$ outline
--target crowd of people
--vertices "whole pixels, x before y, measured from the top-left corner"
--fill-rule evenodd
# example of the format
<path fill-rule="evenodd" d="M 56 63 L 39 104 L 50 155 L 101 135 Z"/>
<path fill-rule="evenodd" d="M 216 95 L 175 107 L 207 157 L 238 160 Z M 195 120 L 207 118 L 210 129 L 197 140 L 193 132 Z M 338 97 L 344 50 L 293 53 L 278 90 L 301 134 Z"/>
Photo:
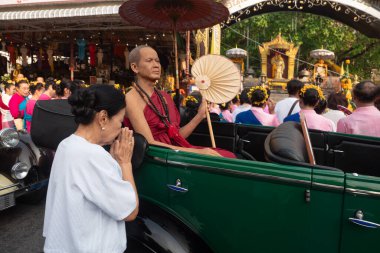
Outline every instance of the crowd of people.
<path fill-rule="evenodd" d="M 287 83 L 287 87 L 288 97 L 281 100 L 276 103 L 270 99 L 270 90 L 262 86 L 256 86 L 244 89 L 238 97 L 228 103 L 217 105 L 212 104 L 209 109 L 212 120 L 217 121 L 277 127 L 283 122 L 292 121 L 300 122 L 300 115 L 303 114 L 309 129 L 380 137 L 380 110 L 379 106 L 380 96 L 380 88 L 369 81 L 364 81 L 356 85 L 353 90 L 353 98 L 356 108 L 353 112 L 347 109 L 348 103 L 346 96 L 341 92 L 332 92 L 328 94 L 326 100 L 325 95 L 320 87 L 312 84 L 306 84 L 294 78 Z M 199 92 L 194 92 L 185 98 L 181 116 L 181 121 L 188 122 L 198 107 L 201 100 L 201 96 Z"/>
<path fill-rule="evenodd" d="M 2 91 L 0 97 L 0 107 L 1 111 L 0 118 L 1 123 L 0 128 L 14 128 L 21 131 L 23 129 L 30 132 L 33 115 L 33 111 L 36 103 L 39 100 L 62 99 L 66 99 L 77 89 L 82 86 L 82 81 L 78 80 L 71 81 L 65 79 L 61 80 L 57 80 L 51 77 L 47 78 L 45 82 L 43 77 L 39 77 L 34 81 L 30 81 L 22 76 L 14 82 L 10 80 L 3 84 L 2 85 Z"/>
<path fill-rule="evenodd" d="M 238 96 L 228 103 L 207 105 L 200 92 L 194 92 L 181 100 L 182 104 L 178 111 L 172 98 L 167 92 L 156 89 L 156 81 L 160 79 L 161 67 L 157 52 L 149 46 L 138 46 L 129 53 L 129 60 L 132 70 L 136 75 L 135 82 L 125 95 L 114 87 L 109 85 L 97 85 L 81 89 L 79 83 L 64 80 L 59 82 L 51 78 L 30 83 L 22 78 L 16 84 L 9 83 L 5 84 L 1 99 L 2 127 L 13 127 L 30 130 L 30 123 L 33 119 L 33 108 L 37 100 L 46 99 L 68 99 L 78 127 L 74 133 L 60 143 L 56 152 L 51 172 L 48 190 L 43 234 L 46 238 L 44 252 L 123 252 L 126 247 L 126 234 L 124 222 L 135 219 L 139 209 L 139 201 L 133 175 L 131 161 L 134 143 L 133 131 L 143 135 L 149 144 L 193 153 L 234 158 L 234 154 L 225 150 L 191 145 L 186 139 L 205 118 L 208 109 L 213 120 L 276 127 L 286 121 L 300 121 L 300 115 L 303 114 L 310 129 L 356 134 L 380 137 L 380 111 L 375 106 L 375 101 L 380 95 L 379 87 L 368 81 L 364 81 L 356 85 L 353 90 L 353 99 L 357 107 L 352 113 L 341 109 L 348 106 L 344 94 L 334 92 L 325 97 L 320 87 L 310 84 L 306 85 L 298 80 L 290 80 L 287 85 L 288 97 L 276 103 L 270 97 L 270 90 L 262 86 L 255 86 L 243 90 Z M 110 153 L 104 150 L 103 145 L 111 145 Z"/>

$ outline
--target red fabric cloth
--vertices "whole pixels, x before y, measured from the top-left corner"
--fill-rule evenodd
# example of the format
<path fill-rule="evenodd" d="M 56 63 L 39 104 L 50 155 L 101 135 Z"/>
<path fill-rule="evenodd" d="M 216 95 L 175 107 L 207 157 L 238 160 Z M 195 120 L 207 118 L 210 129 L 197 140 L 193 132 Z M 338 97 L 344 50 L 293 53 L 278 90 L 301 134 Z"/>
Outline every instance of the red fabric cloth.
<path fill-rule="evenodd" d="M 96 45 L 92 43 L 91 42 L 88 47 L 90 55 L 90 65 L 93 67 L 97 66 L 96 65 Z"/>
<path fill-rule="evenodd" d="M 7 110 L 9 109 L 8 106 L 5 105 L 2 100 L 1 95 L 0 96 L 0 108 L 3 109 Z M 2 128 L 2 113 L 0 113 L 0 131 Z"/>
<path fill-rule="evenodd" d="M 126 44 L 122 44 L 118 43 L 114 45 L 114 51 L 113 49 L 114 56 L 120 58 L 124 58 L 124 51 L 126 46 L 124 45 Z"/>
<path fill-rule="evenodd" d="M 23 118 L 24 114 L 24 112 L 19 110 L 19 106 L 25 99 L 25 98 L 17 93 L 15 93 L 11 98 L 9 102 L 9 109 L 11 114 L 14 119 L 21 118 Z"/>
<path fill-rule="evenodd" d="M 7 48 L 9 53 L 9 57 L 12 64 L 14 67 L 16 64 L 16 60 L 15 49 L 13 45 L 9 45 Z"/>
<path fill-rule="evenodd" d="M 0 94 L 0 108 L 5 110 L 9 110 L 9 107 L 5 104 L 4 103 Z"/>
<path fill-rule="evenodd" d="M 161 93 L 166 101 L 167 105 L 168 105 L 169 115 L 172 127 L 169 129 L 165 125 L 152 109 L 150 106 L 146 105 L 144 111 L 144 115 L 150 128 L 154 138 L 157 141 L 176 146 L 184 147 L 189 148 L 197 148 L 201 149 L 205 147 L 191 145 L 185 138 L 181 136 L 179 132 L 180 126 L 180 115 L 170 95 L 165 92 L 161 91 Z M 157 93 L 153 93 L 151 97 L 151 101 L 156 105 L 161 114 L 165 115 L 163 106 L 160 101 L 159 97 Z M 237 158 L 233 153 L 226 150 L 216 148 L 215 150 L 221 155 L 225 157 L 232 158 Z M 132 126 L 127 118 L 124 120 L 125 125 L 132 129 Z"/>

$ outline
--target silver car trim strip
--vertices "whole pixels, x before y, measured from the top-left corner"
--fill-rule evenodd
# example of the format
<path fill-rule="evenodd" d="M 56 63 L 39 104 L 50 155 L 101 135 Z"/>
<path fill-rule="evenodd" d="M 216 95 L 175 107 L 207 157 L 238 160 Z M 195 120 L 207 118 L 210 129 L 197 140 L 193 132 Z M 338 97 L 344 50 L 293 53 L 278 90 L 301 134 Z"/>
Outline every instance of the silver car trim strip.
<path fill-rule="evenodd" d="M 17 183 L 10 185 L 0 188 L 0 192 L 2 190 L 8 189 L 13 187 L 17 187 L 21 184 L 20 183 Z"/>
<path fill-rule="evenodd" d="M 185 167 L 192 167 L 196 169 L 205 170 L 214 172 L 219 173 L 224 173 L 234 175 L 238 175 L 251 177 L 270 180 L 271 181 L 280 181 L 288 183 L 304 185 L 305 186 L 310 186 L 311 182 L 310 181 L 294 179 L 287 178 L 275 176 L 259 174 L 257 173 L 248 172 L 240 171 L 236 171 L 228 169 L 220 168 L 222 169 L 216 169 L 212 167 L 208 166 L 192 164 L 181 162 L 167 160 L 168 165 L 175 165 Z"/>
<path fill-rule="evenodd" d="M 315 186 L 319 188 L 317 189 L 323 188 L 321 189 L 326 189 L 330 190 L 339 191 L 341 192 L 344 191 L 344 187 L 342 186 L 332 185 L 328 184 L 320 183 L 313 182 L 312 184 L 313 188 Z"/>
<path fill-rule="evenodd" d="M 371 191 L 365 190 L 361 190 L 350 188 L 348 188 L 346 189 L 347 193 L 354 195 L 363 195 L 376 197 L 380 197 L 380 192 Z"/>

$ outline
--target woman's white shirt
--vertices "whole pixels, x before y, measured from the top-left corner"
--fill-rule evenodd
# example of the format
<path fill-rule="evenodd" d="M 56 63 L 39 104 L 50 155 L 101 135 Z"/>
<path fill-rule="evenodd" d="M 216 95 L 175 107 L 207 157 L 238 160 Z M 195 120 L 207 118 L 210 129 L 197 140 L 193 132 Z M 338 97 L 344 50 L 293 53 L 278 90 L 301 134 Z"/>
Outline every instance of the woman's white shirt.
<path fill-rule="evenodd" d="M 325 113 L 321 115 L 331 120 L 334 122 L 335 127 L 337 126 L 337 122 L 342 118 L 344 118 L 346 117 L 344 113 L 341 111 L 337 110 L 327 109 L 329 110 Z"/>
<path fill-rule="evenodd" d="M 126 248 L 126 235 L 124 218 L 133 212 L 136 206 L 136 199 L 134 189 L 129 182 L 122 179 L 121 169 L 119 165 L 108 152 L 98 145 L 90 143 L 83 138 L 73 134 L 61 142 L 55 155 L 50 177 L 46 202 L 43 236 L 46 237 L 44 249 L 44 253 L 83 253 L 122 253 Z"/>
<path fill-rule="evenodd" d="M 13 121 L 14 119 L 11 114 L 9 108 L 8 110 L 2 109 L 0 109 L 2 116 L 2 122 L 6 122 Z M 9 102 L 12 96 L 5 93 L 4 93 L 1 98 L 3 103 L 7 106 L 9 106 Z"/>

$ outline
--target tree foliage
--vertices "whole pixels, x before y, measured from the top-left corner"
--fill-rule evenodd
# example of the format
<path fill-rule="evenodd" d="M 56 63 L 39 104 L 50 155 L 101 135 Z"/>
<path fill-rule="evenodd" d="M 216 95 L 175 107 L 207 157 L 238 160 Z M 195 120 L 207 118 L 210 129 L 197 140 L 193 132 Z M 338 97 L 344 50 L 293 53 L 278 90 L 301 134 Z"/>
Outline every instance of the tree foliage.
<path fill-rule="evenodd" d="M 249 54 L 249 58 L 250 66 L 253 66 L 257 74 L 260 70 L 260 57 L 258 49 L 258 43 L 268 42 L 277 36 L 281 31 L 283 38 L 300 46 L 298 58 L 311 64 L 315 64 L 316 60 L 310 57 L 310 51 L 315 49 L 324 48 L 332 51 L 336 54 L 335 63 L 340 66 L 345 59 L 351 59 L 350 73 L 356 74 L 362 78 L 369 78 L 371 68 L 380 68 L 380 40 L 376 39 L 371 39 L 349 27 L 332 19 L 307 13 L 295 12 L 276 12 L 278 13 L 265 14 L 251 17 L 224 29 L 222 33 L 222 53 L 231 48 L 236 46 L 247 50 Z M 311 65 L 300 61 L 295 63 L 299 70 L 306 68 L 311 69 Z M 249 40 L 246 36 L 249 29 Z"/>

